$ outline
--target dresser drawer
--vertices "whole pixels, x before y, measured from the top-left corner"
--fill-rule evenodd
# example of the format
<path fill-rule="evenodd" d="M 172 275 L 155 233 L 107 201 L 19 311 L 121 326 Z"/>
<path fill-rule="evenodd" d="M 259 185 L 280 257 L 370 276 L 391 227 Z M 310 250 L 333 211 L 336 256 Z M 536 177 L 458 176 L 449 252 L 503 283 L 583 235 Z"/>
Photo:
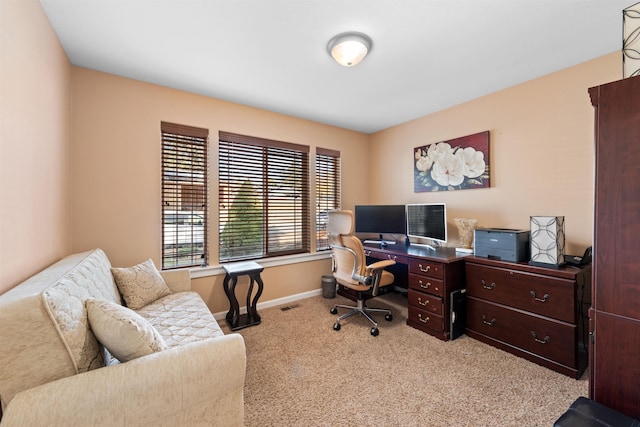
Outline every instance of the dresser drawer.
<path fill-rule="evenodd" d="M 444 298 L 444 281 L 427 277 L 409 273 L 408 288 L 411 289 L 422 292 L 427 292 Z"/>
<path fill-rule="evenodd" d="M 575 282 L 571 280 L 544 276 L 536 274 L 468 263 L 466 267 L 466 275 L 467 295 L 506 305 L 571 323 L 575 322 L 575 303 L 574 294 Z"/>
<path fill-rule="evenodd" d="M 467 328 L 490 337 L 572 368 L 576 368 L 576 327 L 573 325 L 533 315 L 507 307 L 468 296 L 467 301 Z"/>
<path fill-rule="evenodd" d="M 419 309 L 409 305 L 408 310 L 407 324 L 421 330 L 430 330 L 438 332 L 444 331 L 444 318 L 442 317 L 424 310 Z"/>
<path fill-rule="evenodd" d="M 423 259 L 409 258 L 409 273 L 426 276 L 433 278 L 439 279 L 443 279 L 444 275 L 443 268 L 443 264 L 436 262 L 427 261 Z"/>
<path fill-rule="evenodd" d="M 443 302 L 441 298 L 421 292 L 418 292 L 413 289 L 409 289 L 407 297 L 409 307 L 410 305 L 418 309 L 442 316 L 443 310 Z"/>

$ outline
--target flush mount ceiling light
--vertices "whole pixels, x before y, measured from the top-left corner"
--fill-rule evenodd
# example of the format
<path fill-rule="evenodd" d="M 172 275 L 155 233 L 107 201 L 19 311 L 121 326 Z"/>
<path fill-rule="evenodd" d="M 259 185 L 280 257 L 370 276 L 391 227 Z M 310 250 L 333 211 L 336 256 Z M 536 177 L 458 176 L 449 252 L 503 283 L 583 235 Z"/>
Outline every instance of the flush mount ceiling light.
<path fill-rule="evenodd" d="M 330 40 L 327 47 L 330 55 L 341 65 L 349 67 L 356 65 L 366 56 L 371 49 L 372 43 L 371 39 L 365 34 L 357 32 L 346 32 L 337 35 Z"/>

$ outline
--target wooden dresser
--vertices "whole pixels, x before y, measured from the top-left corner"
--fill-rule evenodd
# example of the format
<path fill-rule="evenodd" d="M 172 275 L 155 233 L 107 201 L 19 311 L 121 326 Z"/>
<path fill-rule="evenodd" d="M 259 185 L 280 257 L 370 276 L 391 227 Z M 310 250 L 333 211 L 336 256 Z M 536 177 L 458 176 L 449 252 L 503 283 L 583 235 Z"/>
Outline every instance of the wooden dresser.
<path fill-rule="evenodd" d="M 467 335 L 571 377 L 580 378 L 586 368 L 588 359 L 588 311 L 591 300 L 591 266 L 581 267 L 563 267 L 556 269 L 531 266 L 526 263 L 507 262 L 472 256 L 466 259 L 467 311 Z"/>

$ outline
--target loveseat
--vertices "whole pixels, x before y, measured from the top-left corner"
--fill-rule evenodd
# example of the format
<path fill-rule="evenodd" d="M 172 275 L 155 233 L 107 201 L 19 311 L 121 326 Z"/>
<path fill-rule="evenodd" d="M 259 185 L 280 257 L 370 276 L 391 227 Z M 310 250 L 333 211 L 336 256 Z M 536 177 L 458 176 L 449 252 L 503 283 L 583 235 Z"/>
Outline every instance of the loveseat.
<path fill-rule="evenodd" d="M 19 426 L 171 425 L 240 426 L 244 421 L 243 391 L 246 363 L 245 340 L 238 334 L 224 334 L 199 295 L 191 290 L 189 270 L 155 271 L 165 289 L 155 301 L 134 301 L 135 295 L 122 295 L 116 273 L 137 281 L 140 270 L 112 269 L 105 252 L 97 250 L 71 255 L 49 267 L 0 296 L 0 400 L 2 408 L 0 427 Z M 152 344 L 142 339 L 132 350 L 119 348 L 125 342 L 125 334 L 149 334 Z M 124 312 L 124 321 L 116 313 Z M 124 307 L 126 303 L 139 308 Z M 128 361 L 118 360 L 115 354 Z"/>

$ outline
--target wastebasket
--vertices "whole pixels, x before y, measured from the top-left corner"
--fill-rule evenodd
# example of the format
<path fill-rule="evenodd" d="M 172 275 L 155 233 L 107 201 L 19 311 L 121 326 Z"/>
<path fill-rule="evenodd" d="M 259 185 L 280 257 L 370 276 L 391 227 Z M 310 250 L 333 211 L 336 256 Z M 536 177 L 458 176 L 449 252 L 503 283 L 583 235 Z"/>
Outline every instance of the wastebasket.
<path fill-rule="evenodd" d="M 331 299 L 336 297 L 336 281 L 333 275 L 322 275 L 322 287 L 323 297 L 327 299 Z"/>

